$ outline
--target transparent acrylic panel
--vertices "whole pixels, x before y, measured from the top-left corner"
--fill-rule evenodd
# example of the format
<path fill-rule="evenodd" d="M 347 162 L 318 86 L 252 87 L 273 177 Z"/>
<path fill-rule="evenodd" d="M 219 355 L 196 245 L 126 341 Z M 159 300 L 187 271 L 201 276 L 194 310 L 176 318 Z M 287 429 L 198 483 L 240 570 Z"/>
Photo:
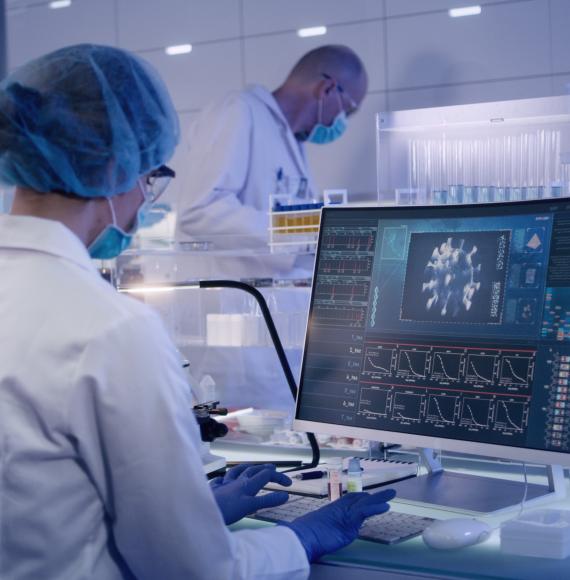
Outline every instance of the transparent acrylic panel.
<path fill-rule="evenodd" d="M 414 204 L 452 204 L 501 202 L 570 196 L 570 97 L 551 97 L 544 98 L 383 113 L 377 115 L 377 169 L 379 202 L 405 205 Z"/>
<path fill-rule="evenodd" d="M 228 275 L 229 272 L 237 273 L 236 262 L 246 263 L 248 272 L 255 272 L 255 263 L 266 256 L 233 252 L 218 252 L 205 249 L 184 250 L 176 248 L 163 250 L 131 250 L 120 256 L 115 262 L 113 276 L 115 287 L 154 308 L 161 317 L 169 334 L 183 357 L 189 361 L 191 372 L 197 384 L 209 374 L 215 381 L 217 395 L 223 405 L 232 408 L 249 407 L 293 411 L 294 403 L 259 307 L 254 298 L 245 292 L 233 289 L 204 290 L 190 285 L 180 288 L 180 284 L 209 279 L 242 280 L 256 287 L 263 295 L 269 307 L 295 377 L 299 375 L 302 348 L 305 333 L 311 282 L 310 278 L 244 277 Z"/>

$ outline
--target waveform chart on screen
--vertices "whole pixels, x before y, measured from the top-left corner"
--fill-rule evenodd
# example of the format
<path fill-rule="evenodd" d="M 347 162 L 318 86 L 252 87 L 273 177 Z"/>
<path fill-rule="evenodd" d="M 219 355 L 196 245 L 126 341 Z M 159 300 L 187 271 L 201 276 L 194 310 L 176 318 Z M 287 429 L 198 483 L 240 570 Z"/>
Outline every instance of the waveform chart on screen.
<path fill-rule="evenodd" d="M 412 348 L 408 348 L 402 347 L 399 352 L 399 359 L 398 363 L 397 376 L 402 378 L 417 379 L 425 379 L 429 370 L 429 351 Z"/>
<path fill-rule="evenodd" d="M 466 383 L 470 383 L 487 385 L 494 384 L 499 357 L 496 355 L 492 355 L 480 353 L 470 353 L 467 358 Z"/>
<path fill-rule="evenodd" d="M 497 400 L 495 410 L 495 428 L 499 430 L 518 432 L 522 432 L 526 429 L 528 422 L 528 402 L 524 401 L 502 400 Z"/>
<path fill-rule="evenodd" d="M 426 421 L 432 423 L 448 425 L 452 425 L 456 422 L 456 417 L 459 411 L 459 397 L 442 394 L 443 395 L 429 395 L 426 417 Z"/>
<path fill-rule="evenodd" d="M 359 404 L 359 412 L 370 416 L 387 417 L 392 397 L 390 390 L 376 387 L 368 388 L 361 388 Z"/>
<path fill-rule="evenodd" d="M 463 352 L 453 352 L 448 349 L 444 350 L 435 349 L 433 353 L 431 379 L 441 383 L 447 383 L 460 381 L 463 371 L 465 357 Z"/>
<path fill-rule="evenodd" d="M 424 397 L 423 395 L 411 392 L 395 392 L 392 409 L 392 419 L 408 423 L 417 423 L 421 422 L 424 408 Z"/>
<path fill-rule="evenodd" d="M 330 255 L 321 261 L 320 273 L 327 275 L 342 275 L 365 276 L 370 276 L 372 271 L 373 259 L 370 255 L 338 256 L 334 254 Z"/>
<path fill-rule="evenodd" d="M 505 282 L 509 256 L 511 232 L 507 230 L 478 231 L 411 233 L 401 307 L 401 320 L 421 322 L 491 324 L 501 324 L 503 315 L 505 292 Z"/>
<path fill-rule="evenodd" d="M 365 352 L 363 370 L 363 375 L 380 376 L 391 376 L 397 360 L 397 345 L 388 345 L 379 344 L 366 347 Z"/>
<path fill-rule="evenodd" d="M 374 248 L 376 237 L 376 228 L 366 227 L 358 227 L 354 228 L 342 227 L 328 227 L 324 233 L 322 239 L 322 249 L 326 251 L 334 251 L 344 253 L 357 254 L 360 252 L 368 253 Z"/>
<path fill-rule="evenodd" d="M 522 356 L 516 355 L 504 355 L 500 367 L 500 375 L 499 384 L 507 386 L 527 387 L 532 383 L 532 379 L 534 370 L 534 357 L 530 356 Z"/>
<path fill-rule="evenodd" d="M 460 424 L 460 425 L 474 429 L 487 429 L 489 426 L 492 419 L 491 399 L 475 397 L 463 397 Z"/>

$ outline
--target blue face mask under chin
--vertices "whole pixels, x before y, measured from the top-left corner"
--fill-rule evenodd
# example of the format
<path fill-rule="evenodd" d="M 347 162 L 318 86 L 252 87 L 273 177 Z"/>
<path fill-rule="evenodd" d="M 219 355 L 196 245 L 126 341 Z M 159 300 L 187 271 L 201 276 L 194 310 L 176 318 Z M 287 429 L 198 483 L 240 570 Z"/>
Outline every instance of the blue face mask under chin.
<path fill-rule="evenodd" d="M 342 105 L 340 97 L 337 92 L 339 100 L 340 110 L 329 127 L 323 124 L 322 123 L 322 116 L 323 100 L 319 99 L 318 122 L 312 129 L 307 138 L 308 141 L 317 144 L 325 144 L 333 142 L 341 136 L 345 131 L 347 127 L 347 117 Z"/>
<path fill-rule="evenodd" d="M 113 222 L 112 224 L 108 224 L 89 246 L 88 251 L 91 257 L 97 259 L 111 259 L 115 258 L 128 248 L 136 231 L 143 222 L 151 206 L 149 202 L 145 201 L 138 210 L 136 220 L 132 229 L 128 233 L 117 225 L 115 210 L 111 200 L 107 197 L 106 200 L 109 205 Z M 139 179 L 139 186 L 142 192 L 142 186 Z"/>

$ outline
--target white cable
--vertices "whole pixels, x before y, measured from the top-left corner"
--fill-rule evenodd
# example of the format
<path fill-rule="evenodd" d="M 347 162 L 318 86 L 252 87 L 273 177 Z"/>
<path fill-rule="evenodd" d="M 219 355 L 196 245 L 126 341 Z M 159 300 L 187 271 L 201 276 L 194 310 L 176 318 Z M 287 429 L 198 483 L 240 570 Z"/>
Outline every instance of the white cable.
<path fill-rule="evenodd" d="M 520 518 L 524 510 L 527 497 L 528 489 L 528 476 L 526 462 L 522 462 L 523 470 L 523 474 L 525 487 L 522 499 L 521 498 L 519 511 L 516 517 L 511 519 L 516 519 Z M 501 523 L 498 523 L 492 527 L 492 531 L 499 530 L 501 527 Z"/>
<path fill-rule="evenodd" d="M 526 462 L 523 462 L 522 465 L 523 467 L 523 471 L 525 487 L 523 497 L 520 503 L 520 507 L 519 512 L 516 518 L 520 518 L 524 510 L 527 497 L 528 489 L 528 478 Z"/>

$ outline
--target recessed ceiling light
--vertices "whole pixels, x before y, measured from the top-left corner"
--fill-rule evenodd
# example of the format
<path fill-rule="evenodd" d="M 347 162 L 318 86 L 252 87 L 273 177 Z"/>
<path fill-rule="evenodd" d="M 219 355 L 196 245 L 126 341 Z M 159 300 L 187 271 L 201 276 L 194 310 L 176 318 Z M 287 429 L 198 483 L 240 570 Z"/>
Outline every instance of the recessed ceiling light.
<path fill-rule="evenodd" d="M 169 46 L 165 48 L 165 53 L 170 56 L 190 53 L 192 50 L 192 44 L 183 44 L 177 45 Z"/>
<path fill-rule="evenodd" d="M 297 35 L 302 38 L 325 35 L 327 32 L 326 26 L 318 26 L 314 27 L 302 28 L 297 30 Z"/>
<path fill-rule="evenodd" d="M 469 6 L 449 9 L 449 16 L 454 18 L 468 16 L 477 15 L 481 14 L 482 9 L 480 5 L 472 5 L 474 6 Z"/>
<path fill-rule="evenodd" d="M 48 4 L 49 8 L 53 9 L 57 9 L 64 8 L 71 6 L 72 2 L 71 0 L 53 0 Z"/>

